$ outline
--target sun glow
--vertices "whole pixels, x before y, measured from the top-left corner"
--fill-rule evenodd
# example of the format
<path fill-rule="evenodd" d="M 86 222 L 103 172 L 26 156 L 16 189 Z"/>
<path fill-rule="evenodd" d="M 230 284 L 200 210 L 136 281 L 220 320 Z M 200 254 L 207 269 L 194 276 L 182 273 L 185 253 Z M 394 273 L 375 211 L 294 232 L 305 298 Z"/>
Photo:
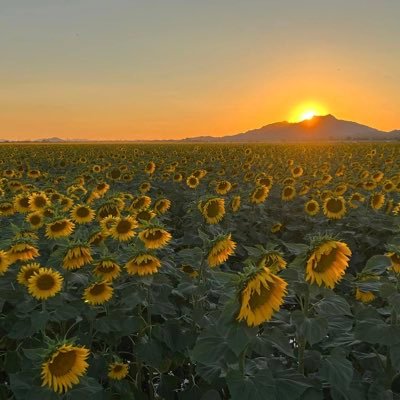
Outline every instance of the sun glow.
<path fill-rule="evenodd" d="M 325 107 L 317 103 L 313 102 L 311 103 L 304 103 L 296 107 L 293 111 L 289 120 L 289 122 L 299 122 L 312 119 L 314 116 L 325 115 L 327 114 Z"/>

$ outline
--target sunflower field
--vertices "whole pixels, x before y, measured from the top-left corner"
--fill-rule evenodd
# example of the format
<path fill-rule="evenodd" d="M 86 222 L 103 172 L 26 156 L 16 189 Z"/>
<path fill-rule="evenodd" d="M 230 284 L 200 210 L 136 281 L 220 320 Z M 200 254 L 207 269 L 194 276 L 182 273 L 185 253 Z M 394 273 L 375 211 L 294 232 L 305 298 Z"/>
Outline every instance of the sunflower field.
<path fill-rule="evenodd" d="M 172 400 L 320 400 L 388 400 L 400 397 L 400 145 L 391 143 L 278 145 L 188 144 L 120 144 L 0 144 L 0 399 L 65 400 L 159 399 Z"/>

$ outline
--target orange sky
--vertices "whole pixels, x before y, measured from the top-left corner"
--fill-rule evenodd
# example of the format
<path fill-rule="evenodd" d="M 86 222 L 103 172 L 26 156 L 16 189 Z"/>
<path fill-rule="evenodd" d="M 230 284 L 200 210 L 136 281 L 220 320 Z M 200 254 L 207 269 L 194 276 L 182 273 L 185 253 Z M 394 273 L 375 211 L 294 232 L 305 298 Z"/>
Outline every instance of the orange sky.
<path fill-rule="evenodd" d="M 32 2 L 27 0 L 5 5 L 0 18 L 0 43 L 2 50 L 0 98 L 0 139 L 24 140 L 54 136 L 71 139 L 160 139 L 207 135 L 219 136 L 237 133 L 281 120 L 290 120 L 296 107 L 307 102 L 314 102 L 338 118 L 356 121 L 384 130 L 400 129 L 400 30 L 396 16 L 400 15 L 400 2 L 396 0 L 375 1 L 365 0 L 322 2 L 315 0 L 293 1 L 225 0 L 204 2 L 173 0 L 164 3 L 151 0 L 145 2 L 90 0 L 82 2 Z"/>

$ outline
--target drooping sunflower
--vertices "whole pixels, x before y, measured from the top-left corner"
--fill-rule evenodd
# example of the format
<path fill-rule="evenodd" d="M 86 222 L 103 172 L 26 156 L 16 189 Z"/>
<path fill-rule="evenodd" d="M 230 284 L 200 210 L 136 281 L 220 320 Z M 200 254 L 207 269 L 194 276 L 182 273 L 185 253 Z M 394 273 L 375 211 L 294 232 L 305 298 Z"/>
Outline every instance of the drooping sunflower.
<path fill-rule="evenodd" d="M 88 244 L 92 246 L 97 246 L 101 244 L 104 240 L 106 236 L 102 234 L 102 232 L 101 231 L 97 231 L 90 236 L 88 240 Z"/>
<path fill-rule="evenodd" d="M 227 260 L 229 256 L 233 254 L 236 247 L 236 243 L 231 239 L 231 234 L 227 234 L 218 238 L 214 241 L 210 250 L 208 254 L 207 259 L 208 265 L 212 268 L 222 264 Z"/>
<path fill-rule="evenodd" d="M 250 195 L 250 199 L 251 203 L 256 204 L 260 204 L 264 202 L 268 196 L 269 195 L 269 191 L 268 187 L 260 185 L 259 185 L 252 191 Z"/>
<path fill-rule="evenodd" d="M 283 303 L 286 292 L 287 284 L 283 279 L 276 275 L 272 274 L 268 268 L 260 268 L 255 274 L 246 281 L 240 292 L 240 299 L 241 307 L 237 319 L 240 321 L 244 320 L 248 326 L 256 326 L 271 319 L 273 313 L 278 311 Z"/>
<path fill-rule="evenodd" d="M 131 216 L 126 217 L 122 217 L 116 218 L 110 229 L 110 233 L 111 237 L 119 241 L 126 241 L 132 238 L 136 233 L 134 229 L 138 226 L 136 219 Z"/>
<path fill-rule="evenodd" d="M 70 212 L 71 218 L 74 222 L 79 224 L 83 224 L 91 222 L 94 218 L 95 216 L 95 212 L 89 206 L 82 204 L 78 204 L 73 207 Z"/>
<path fill-rule="evenodd" d="M 127 363 L 117 362 L 113 362 L 113 363 L 109 365 L 108 372 L 108 377 L 111 379 L 117 380 L 121 380 L 125 378 L 128 374 L 129 370 L 129 366 Z"/>
<path fill-rule="evenodd" d="M 33 273 L 33 274 L 28 280 L 28 285 L 27 285 L 29 293 L 35 298 L 39 300 L 43 300 L 54 296 L 61 291 L 63 279 L 62 275 L 58 272 L 50 268 L 39 268 L 39 270 Z"/>
<path fill-rule="evenodd" d="M 153 227 L 148 227 L 144 229 L 139 233 L 139 237 L 144 244 L 146 248 L 151 249 L 157 249 L 165 246 L 170 241 L 172 237 L 170 233 L 160 227 L 155 226 Z"/>
<path fill-rule="evenodd" d="M 119 265 L 114 261 L 110 259 L 103 259 L 95 264 L 95 266 L 93 272 L 94 275 L 104 280 L 109 281 L 110 281 L 116 278 L 120 275 L 120 271 L 121 269 Z"/>
<path fill-rule="evenodd" d="M 156 273 L 161 266 L 161 262 L 157 257 L 150 254 L 139 254 L 131 259 L 126 263 L 125 267 L 128 273 L 132 275 L 137 275 L 141 276 L 146 275 L 150 275 Z"/>
<path fill-rule="evenodd" d="M 212 198 L 202 203 L 202 214 L 208 224 L 215 224 L 221 221 L 225 214 L 225 202 L 223 198 Z"/>
<path fill-rule="evenodd" d="M 46 224 L 46 231 L 45 236 L 50 239 L 55 239 L 68 236 L 72 233 L 75 226 L 75 224 L 71 221 L 68 219 L 64 218 L 55 221 L 51 223 Z"/>
<path fill-rule="evenodd" d="M 148 222 L 156 216 L 156 213 L 149 209 L 145 210 L 143 210 L 138 212 L 134 214 L 135 219 L 138 221 L 143 221 Z"/>
<path fill-rule="evenodd" d="M 87 359 L 90 353 L 88 349 L 70 344 L 65 343 L 57 347 L 51 354 L 47 360 L 43 362 L 41 375 L 42 379 L 42 386 L 47 386 L 55 392 L 60 393 L 60 394 L 69 390 L 74 385 L 79 384 L 79 378 L 85 374 L 88 367 Z"/>
<path fill-rule="evenodd" d="M 382 208 L 385 202 L 385 195 L 382 193 L 374 193 L 370 198 L 370 205 L 374 210 L 378 210 Z"/>
<path fill-rule="evenodd" d="M 154 211 L 158 214 L 162 214 L 166 213 L 169 209 L 171 205 L 171 201 L 168 199 L 164 198 L 156 201 L 156 202 L 154 205 Z"/>
<path fill-rule="evenodd" d="M 39 263 L 31 263 L 21 267 L 17 275 L 17 282 L 23 285 L 27 286 L 30 278 L 31 277 L 33 276 L 35 272 L 38 272 L 41 267 Z"/>
<path fill-rule="evenodd" d="M 21 243 L 17 243 L 11 247 L 8 251 L 8 256 L 12 263 L 16 261 L 25 261 L 32 260 L 37 257 L 39 256 L 39 251 L 37 247 L 32 244 L 24 242 L 19 242 Z"/>
<path fill-rule="evenodd" d="M 282 223 L 276 222 L 278 223 L 273 224 L 270 230 L 272 234 L 273 233 L 277 233 L 281 231 L 282 231 L 282 230 L 284 226 Z"/>
<path fill-rule="evenodd" d="M 260 268 L 264 267 L 269 269 L 273 274 L 277 274 L 277 273 L 285 268 L 287 264 L 285 260 L 283 259 L 282 255 L 279 251 L 275 250 L 271 250 L 264 253 L 261 257 L 257 262 L 257 266 Z"/>
<path fill-rule="evenodd" d="M 306 280 L 311 283 L 315 283 L 319 286 L 325 286 L 332 289 L 342 278 L 348 265 L 349 259 L 352 254 L 346 243 L 328 238 L 320 241 L 315 245 L 314 245 L 306 264 Z"/>
<path fill-rule="evenodd" d="M 337 196 L 339 197 L 328 197 L 324 200 L 323 204 L 323 208 L 324 214 L 327 218 L 332 219 L 341 219 L 346 213 L 346 204 L 345 199 L 341 196 Z"/>
<path fill-rule="evenodd" d="M 317 215 L 320 209 L 319 203 L 315 200 L 312 199 L 305 203 L 304 209 L 307 214 L 311 216 L 313 216 Z"/>
<path fill-rule="evenodd" d="M 133 212 L 138 212 L 147 209 L 151 204 L 152 199 L 148 196 L 143 195 L 133 199 L 133 200 L 129 208 L 129 210 Z"/>
<path fill-rule="evenodd" d="M 3 275 L 8 269 L 11 264 L 12 261 L 6 251 L 0 250 L 0 275 Z"/>
<path fill-rule="evenodd" d="M 8 201 L 3 201 L 1 202 L 0 203 L 0 215 L 7 216 L 13 215 L 15 212 L 14 204 L 12 202 Z"/>
<path fill-rule="evenodd" d="M 356 287 L 355 296 L 356 300 L 358 300 L 364 303 L 369 303 L 376 299 L 376 295 L 371 291 L 367 291 L 363 290 L 358 287 Z M 379 280 L 379 277 L 374 275 L 368 275 L 360 278 L 359 281 L 362 282 L 375 281 Z"/>
<path fill-rule="evenodd" d="M 283 187 L 283 189 L 281 195 L 281 199 L 284 201 L 289 201 L 293 200 L 296 196 L 296 190 L 294 186 L 290 185 Z"/>
<path fill-rule="evenodd" d="M 155 172 L 156 168 L 156 164 L 152 161 L 150 161 L 146 166 L 144 172 L 150 175 L 151 175 Z"/>
<path fill-rule="evenodd" d="M 190 265 L 184 264 L 186 265 L 182 265 L 180 269 L 181 269 L 182 273 L 183 272 L 189 276 L 193 278 L 194 278 L 199 275 L 198 271 L 197 271 Z"/>
<path fill-rule="evenodd" d="M 93 260 L 91 253 L 91 249 L 90 246 L 82 245 L 75 245 L 77 246 L 70 247 L 67 251 L 63 259 L 63 267 L 68 270 L 73 270 L 78 269 L 87 264 L 91 263 Z"/>
<path fill-rule="evenodd" d="M 386 252 L 386 256 L 390 258 L 391 262 L 391 269 L 396 273 L 400 273 L 400 254 L 392 251 L 387 253 Z"/>
<path fill-rule="evenodd" d="M 231 206 L 232 211 L 235 213 L 239 211 L 241 203 L 241 197 L 238 195 L 233 197 L 230 204 Z"/>
<path fill-rule="evenodd" d="M 106 237 L 111 235 L 111 230 L 112 228 L 115 224 L 118 218 L 111 215 L 109 215 L 101 219 L 101 220 L 99 224 L 101 229 L 101 232 L 102 236 Z"/>
<path fill-rule="evenodd" d="M 97 282 L 91 285 L 84 290 L 83 298 L 88 304 L 93 305 L 103 304 L 111 299 L 113 295 L 113 289 L 109 281 L 103 281 L 101 282 Z"/>

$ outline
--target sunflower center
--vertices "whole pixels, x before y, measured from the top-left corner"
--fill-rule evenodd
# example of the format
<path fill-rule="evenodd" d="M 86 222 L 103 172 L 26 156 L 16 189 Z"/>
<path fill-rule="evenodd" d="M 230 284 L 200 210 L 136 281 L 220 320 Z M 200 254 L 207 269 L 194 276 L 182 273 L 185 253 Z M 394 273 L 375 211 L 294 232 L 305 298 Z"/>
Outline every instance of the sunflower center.
<path fill-rule="evenodd" d="M 287 197 L 291 196 L 293 191 L 291 188 L 285 188 L 284 191 L 284 196 Z"/>
<path fill-rule="evenodd" d="M 103 283 L 99 284 L 95 284 L 90 290 L 90 294 L 94 296 L 98 296 L 104 293 L 106 289 L 106 285 Z"/>
<path fill-rule="evenodd" d="M 75 364 L 77 359 L 77 355 L 75 350 L 71 350 L 67 352 L 59 352 L 49 365 L 49 369 L 52 375 L 58 377 L 62 377 L 69 373 Z"/>
<path fill-rule="evenodd" d="M 116 365 L 115 367 L 114 365 L 113 371 L 116 373 L 118 373 L 122 371 L 123 369 L 124 368 L 120 365 Z"/>
<path fill-rule="evenodd" d="M 259 188 L 255 193 L 254 197 L 258 199 L 262 198 L 264 194 L 264 190 L 263 188 Z"/>
<path fill-rule="evenodd" d="M 249 304 L 252 311 L 259 308 L 263 306 L 268 300 L 271 294 L 271 290 L 270 288 L 266 288 L 265 286 L 261 284 L 260 287 L 260 293 L 258 293 L 254 291 L 251 295 L 249 300 Z"/>
<path fill-rule="evenodd" d="M 316 207 L 314 203 L 309 203 L 308 205 L 308 209 L 309 211 L 313 211 L 317 208 Z"/>
<path fill-rule="evenodd" d="M 159 230 L 154 230 L 156 231 L 150 231 L 147 235 L 146 239 L 151 241 L 155 240 L 154 241 L 161 239 L 163 236 L 163 232 Z"/>
<path fill-rule="evenodd" d="M 342 201 L 338 199 L 329 199 L 327 202 L 326 206 L 328 210 L 334 213 L 338 213 L 338 212 L 342 211 L 343 207 Z"/>
<path fill-rule="evenodd" d="M 329 254 L 322 254 L 320 260 L 315 264 L 313 268 L 314 270 L 315 271 L 319 273 L 323 273 L 333 266 L 332 265 L 335 261 L 339 250 L 336 248 L 332 248 Z"/>
<path fill-rule="evenodd" d="M 60 232 L 64 230 L 67 226 L 67 222 L 65 221 L 60 221 L 53 223 L 50 227 L 51 231 L 56 232 Z"/>
<path fill-rule="evenodd" d="M 98 272 L 105 273 L 111 272 L 115 269 L 115 265 L 114 264 L 108 265 L 100 264 L 96 269 Z"/>
<path fill-rule="evenodd" d="M 40 223 L 41 221 L 41 217 L 38 215 L 34 215 L 30 217 L 30 222 L 32 225 L 36 225 Z"/>
<path fill-rule="evenodd" d="M 39 196 L 34 199 L 35 206 L 39 207 L 40 208 L 44 207 L 46 204 L 46 199 L 40 196 Z"/>
<path fill-rule="evenodd" d="M 218 202 L 214 201 L 208 203 L 206 210 L 207 216 L 212 218 L 218 216 L 220 212 L 220 208 Z"/>
<path fill-rule="evenodd" d="M 129 232 L 132 228 L 132 224 L 130 221 L 126 220 L 120 220 L 116 226 L 116 231 L 120 234 L 125 234 Z"/>
<path fill-rule="evenodd" d="M 21 206 L 26 208 L 29 207 L 29 198 L 25 197 L 24 197 L 20 199 L 19 202 L 19 203 Z"/>
<path fill-rule="evenodd" d="M 79 217 L 83 218 L 89 216 L 90 212 L 88 208 L 84 207 L 81 207 L 76 210 L 76 215 Z"/>
<path fill-rule="evenodd" d="M 40 290 L 48 290 L 52 289 L 55 284 L 55 281 L 53 276 L 49 275 L 45 274 L 47 275 L 42 275 L 37 279 L 36 284 L 37 288 Z"/>

